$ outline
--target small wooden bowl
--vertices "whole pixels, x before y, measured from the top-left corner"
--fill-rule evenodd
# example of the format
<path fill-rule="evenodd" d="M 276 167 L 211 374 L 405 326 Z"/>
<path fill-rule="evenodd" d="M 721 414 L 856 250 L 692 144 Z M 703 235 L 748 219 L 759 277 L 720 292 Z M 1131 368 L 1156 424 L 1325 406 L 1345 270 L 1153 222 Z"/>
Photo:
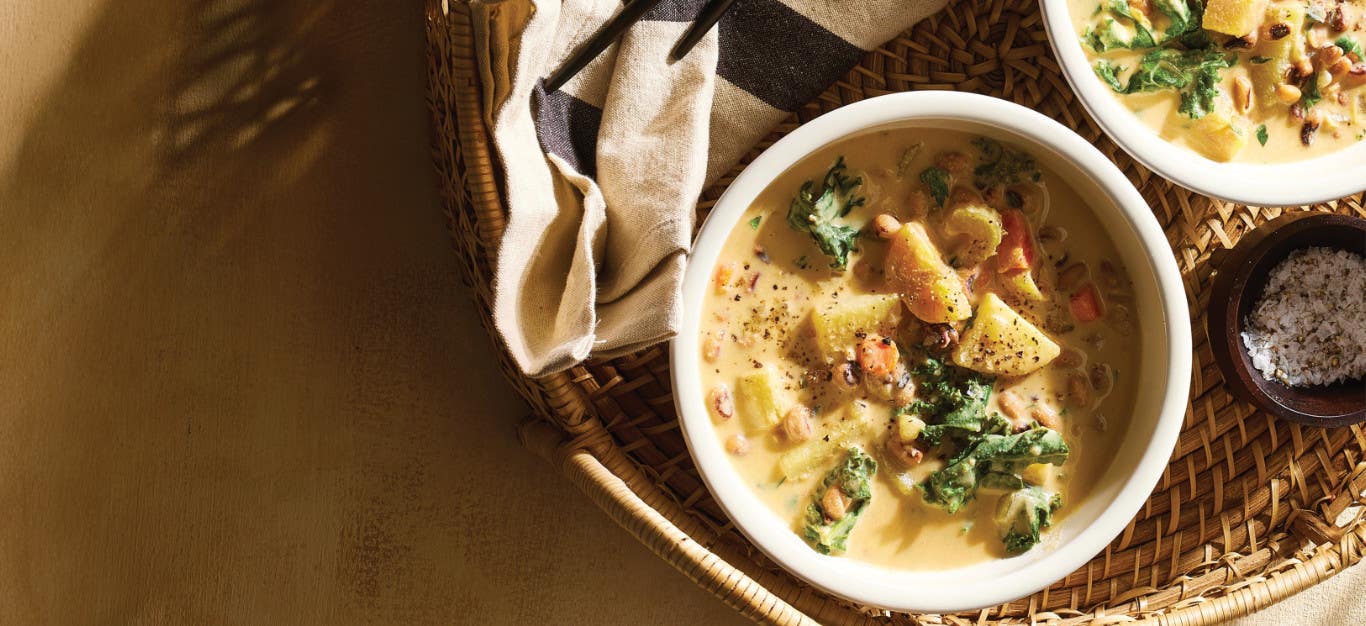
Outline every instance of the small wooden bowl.
<path fill-rule="evenodd" d="M 1225 381 L 1234 395 L 1284 419 L 1317 427 L 1342 427 L 1366 420 L 1366 382 L 1357 379 L 1325 386 L 1293 387 L 1264 378 L 1253 366 L 1241 338 L 1245 320 L 1262 294 L 1271 270 L 1293 251 L 1309 247 L 1330 247 L 1366 255 L 1366 219 L 1338 214 L 1304 212 L 1284 215 L 1265 224 L 1243 237 L 1234 248 L 1215 255 L 1211 260 L 1215 270 L 1206 324 L 1213 355 Z"/>

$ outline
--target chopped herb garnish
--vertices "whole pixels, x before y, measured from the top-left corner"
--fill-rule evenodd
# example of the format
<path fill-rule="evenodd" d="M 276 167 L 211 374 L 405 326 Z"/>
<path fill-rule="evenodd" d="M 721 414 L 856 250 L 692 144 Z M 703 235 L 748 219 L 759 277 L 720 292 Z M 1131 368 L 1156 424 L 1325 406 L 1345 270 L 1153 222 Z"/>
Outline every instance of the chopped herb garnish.
<path fill-rule="evenodd" d="M 1344 35 L 1335 40 L 1335 45 L 1343 50 L 1346 54 L 1356 54 L 1360 60 L 1366 60 L 1366 53 L 1363 53 L 1363 49 L 1361 45 L 1349 36 Z"/>
<path fill-rule="evenodd" d="M 1250 58 L 1251 63 L 1260 65 L 1268 62 L 1273 60 L 1269 57 L 1257 55 Z"/>
<path fill-rule="evenodd" d="M 749 226 L 753 229 L 757 230 L 762 220 L 762 216 L 756 216 L 749 221 Z"/>
<path fill-rule="evenodd" d="M 831 268 L 842 270 L 847 266 L 849 253 L 855 249 L 859 229 L 834 222 L 844 217 L 854 208 L 863 205 L 866 199 L 855 194 L 855 189 L 861 185 L 861 178 L 847 176 L 842 155 L 830 168 L 824 178 L 819 189 L 815 189 L 815 181 L 808 180 L 802 186 L 789 207 L 787 222 L 792 229 L 808 233 L 821 251 L 832 259 Z"/>
<path fill-rule="evenodd" d="M 1302 93 L 1300 103 L 1303 109 L 1307 110 L 1315 105 L 1323 99 L 1319 87 L 1318 74 L 1311 74 L 1305 82 L 1301 90 Z"/>
<path fill-rule="evenodd" d="M 943 207 L 947 200 L 949 194 L 950 178 L 950 174 L 942 168 L 936 166 L 932 166 L 922 171 L 920 178 L 921 182 L 927 186 L 931 195 L 939 206 Z"/>
<path fill-rule="evenodd" d="M 971 143 L 980 153 L 979 163 L 974 170 L 974 183 L 980 190 L 1001 185 L 1009 185 L 1024 182 L 1037 182 L 1042 178 L 1036 163 L 1029 154 L 1005 145 L 996 140 L 980 136 L 972 138 Z"/>
<path fill-rule="evenodd" d="M 1265 124 L 1261 124 L 1256 131 L 1256 137 L 1261 146 L 1265 146 L 1269 138 L 1267 128 Z"/>

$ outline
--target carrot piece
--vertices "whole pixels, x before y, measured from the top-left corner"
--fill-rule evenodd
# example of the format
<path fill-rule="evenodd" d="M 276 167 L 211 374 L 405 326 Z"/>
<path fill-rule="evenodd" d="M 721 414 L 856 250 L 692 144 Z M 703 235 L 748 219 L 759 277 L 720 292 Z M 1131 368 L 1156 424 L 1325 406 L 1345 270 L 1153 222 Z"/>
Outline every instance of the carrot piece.
<path fill-rule="evenodd" d="M 870 335 L 860 341 L 857 352 L 857 362 L 863 372 L 876 378 L 885 378 L 893 371 L 897 364 L 899 356 L 894 343 L 878 335 Z"/>
<path fill-rule="evenodd" d="M 1069 307 L 1073 316 L 1080 322 L 1092 322 L 1102 317 L 1103 313 L 1102 305 L 1094 284 L 1089 282 L 1081 286 L 1069 299 Z"/>
<path fill-rule="evenodd" d="M 737 270 L 736 264 L 732 262 L 718 265 L 713 278 L 714 290 L 717 295 L 725 294 L 732 281 Z"/>
<path fill-rule="evenodd" d="M 1003 227 L 1005 231 L 997 250 L 997 266 L 999 271 L 1006 272 L 1031 269 L 1034 258 L 1034 247 L 1027 219 L 1021 210 L 1013 209 L 1002 212 L 1001 216 Z"/>

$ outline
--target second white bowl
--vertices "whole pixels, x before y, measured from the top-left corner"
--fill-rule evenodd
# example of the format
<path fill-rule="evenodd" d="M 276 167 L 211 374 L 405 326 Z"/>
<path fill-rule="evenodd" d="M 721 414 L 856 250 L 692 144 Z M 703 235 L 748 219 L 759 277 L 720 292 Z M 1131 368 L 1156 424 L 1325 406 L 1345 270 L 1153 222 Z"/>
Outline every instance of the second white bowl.
<path fill-rule="evenodd" d="M 1182 146 L 1169 142 L 1138 119 L 1095 74 L 1074 26 L 1067 0 L 1041 0 L 1049 40 L 1063 72 L 1083 105 L 1107 135 L 1136 160 L 1163 177 L 1195 192 L 1238 203 L 1256 206 L 1300 206 L 1337 199 L 1366 189 L 1366 141 L 1308 160 L 1273 164 L 1223 163 L 1212 161 Z"/>

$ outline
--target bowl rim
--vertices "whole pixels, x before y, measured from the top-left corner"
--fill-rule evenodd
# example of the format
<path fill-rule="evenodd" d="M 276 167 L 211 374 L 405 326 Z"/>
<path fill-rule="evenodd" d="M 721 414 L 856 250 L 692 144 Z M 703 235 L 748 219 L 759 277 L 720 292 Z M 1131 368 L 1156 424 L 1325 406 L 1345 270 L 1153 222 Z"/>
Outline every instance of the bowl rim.
<path fill-rule="evenodd" d="M 684 279 L 681 330 L 671 343 L 670 360 L 675 403 L 685 441 L 703 480 L 723 510 L 747 538 L 777 564 L 817 588 L 864 605 L 900 611 L 940 613 L 984 608 L 1030 595 L 1083 566 L 1118 536 L 1142 507 L 1167 466 L 1185 418 L 1191 373 L 1192 339 L 1183 283 L 1165 236 L 1149 206 L 1121 171 L 1085 139 L 1036 111 L 1000 99 L 960 92 L 905 92 L 875 97 L 842 107 L 802 125 L 767 149 L 735 179 L 719 200 L 698 234 Z M 697 330 L 705 291 L 722 244 L 751 202 L 772 180 L 812 152 L 836 140 L 874 128 L 926 119 L 959 121 L 997 127 L 1048 148 L 1090 176 L 1125 219 L 1153 272 L 1162 318 L 1153 324 L 1167 335 L 1165 382 L 1150 441 L 1113 499 L 1075 538 L 987 585 L 934 588 L 933 593 L 848 578 L 838 565 L 803 544 L 797 549 L 787 540 L 757 532 L 775 516 L 740 478 L 720 446 L 702 398 Z M 911 575 L 856 562 L 852 569 L 896 575 Z"/>
<path fill-rule="evenodd" d="M 1048 39 L 1061 69 L 1083 106 L 1104 132 L 1131 157 L 1164 178 L 1192 191 L 1236 203 L 1254 206 L 1298 206 L 1330 201 L 1366 190 L 1366 140 L 1307 160 L 1268 164 L 1213 161 L 1189 149 L 1166 140 L 1139 120 L 1095 75 L 1073 25 L 1068 0 L 1040 0 Z"/>
<path fill-rule="evenodd" d="M 1241 303 L 1260 294 L 1249 293 L 1252 282 L 1248 273 L 1253 266 L 1262 264 L 1272 249 L 1286 239 L 1307 230 L 1346 228 L 1357 230 L 1366 235 L 1366 219 L 1343 214 L 1310 211 L 1284 214 L 1259 226 L 1239 239 L 1233 248 L 1223 251 L 1222 257 L 1212 262 L 1216 273 L 1211 283 L 1209 307 L 1205 318 L 1206 332 L 1216 364 L 1225 383 L 1238 395 L 1265 411 L 1292 422 L 1319 428 L 1337 428 L 1366 422 L 1366 406 L 1341 414 L 1318 416 L 1278 401 L 1263 386 L 1278 384 L 1268 380 L 1251 366 L 1251 360 L 1240 338 L 1243 321 L 1238 314 Z M 1276 263 L 1282 262 L 1292 249 L 1276 259 Z"/>

